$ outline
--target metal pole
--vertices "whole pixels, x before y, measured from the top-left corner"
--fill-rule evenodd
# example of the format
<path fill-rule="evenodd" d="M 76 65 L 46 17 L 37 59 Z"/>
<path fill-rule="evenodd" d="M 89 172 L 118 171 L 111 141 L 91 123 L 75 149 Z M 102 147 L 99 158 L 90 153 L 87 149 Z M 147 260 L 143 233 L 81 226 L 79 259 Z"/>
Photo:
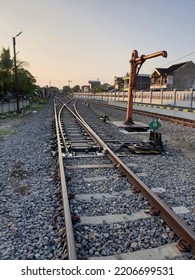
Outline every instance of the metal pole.
<path fill-rule="evenodd" d="M 161 105 L 163 105 L 163 89 L 161 89 Z"/>
<path fill-rule="evenodd" d="M 152 103 L 153 93 L 152 89 L 151 91 L 150 89 L 150 103 Z"/>
<path fill-rule="evenodd" d="M 193 100 L 193 87 L 190 95 L 190 108 L 192 108 Z"/>
<path fill-rule="evenodd" d="M 131 59 L 130 62 L 130 67 L 129 84 L 128 101 L 126 117 L 126 123 L 133 123 L 132 117 L 133 105 L 133 93 L 135 89 L 136 83 L 136 71 L 137 69 L 136 58 L 138 58 L 138 53 L 135 49 L 132 53 Z"/>
<path fill-rule="evenodd" d="M 172 105 L 176 106 L 176 89 L 174 89 L 174 104 Z"/>
<path fill-rule="evenodd" d="M 16 37 L 20 35 L 23 32 L 18 33 L 14 38 L 13 36 L 13 44 L 14 60 L 14 65 L 15 81 L 15 89 L 17 104 L 17 112 L 20 112 L 19 103 L 18 88 L 18 81 L 17 70 L 16 55 Z"/>
<path fill-rule="evenodd" d="M 19 102 L 18 89 L 18 85 L 17 72 L 16 57 L 16 47 L 15 49 L 16 41 L 14 36 L 13 38 L 13 42 L 14 58 L 14 67 L 15 83 L 15 90 L 17 105 L 17 112 L 18 112 L 20 111 L 19 106 Z"/>
<path fill-rule="evenodd" d="M 143 103 L 143 89 L 141 92 L 141 103 Z"/>
<path fill-rule="evenodd" d="M 132 115 L 133 111 L 133 92 L 135 91 L 136 85 L 136 78 L 141 67 L 145 60 L 153 58 L 159 56 L 167 57 L 167 53 L 166 51 L 162 51 L 147 55 L 141 55 L 139 58 L 137 50 L 132 51 L 132 55 L 130 61 L 130 68 L 129 83 L 128 102 L 126 115 L 126 119 L 125 123 L 128 124 L 133 123 Z M 139 64 L 139 69 L 138 67 Z"/>

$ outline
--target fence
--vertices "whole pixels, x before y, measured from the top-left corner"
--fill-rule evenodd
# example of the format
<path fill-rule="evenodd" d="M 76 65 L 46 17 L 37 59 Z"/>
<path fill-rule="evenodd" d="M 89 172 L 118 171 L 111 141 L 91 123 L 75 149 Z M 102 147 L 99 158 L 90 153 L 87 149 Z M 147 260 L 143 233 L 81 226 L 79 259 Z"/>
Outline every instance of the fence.
<path fill-rule="evenodd" d="M 17 101 L 14 99 L 9 101 L 4 102 L 0 102 L 0 114 L 12 112 L 17 111 Z M 22 99 L 20 100 L 19 101 L 19 108 L 22 109 L 28 107 L 30 103 L 28 99 Z"/>
<path fill-rule="evenodd" d="M 175 90 L 173 91 L 140 91 L 135 92 L 134 95 L 133 102 L 156 104 L 166 105 L 177 106 L 193 108 L 195 107 L 195 93 L 193 88 L 192 90 L 180 91 Z M 74 93 L 73 95 L 78 98 L 86 98 L 102 100 L 113 101 L 122 101 L 127 102 L 128 98 L 128 92 L 105 92 L 101 93 L 95 93 L 97 94 L 89 93 Z"/>

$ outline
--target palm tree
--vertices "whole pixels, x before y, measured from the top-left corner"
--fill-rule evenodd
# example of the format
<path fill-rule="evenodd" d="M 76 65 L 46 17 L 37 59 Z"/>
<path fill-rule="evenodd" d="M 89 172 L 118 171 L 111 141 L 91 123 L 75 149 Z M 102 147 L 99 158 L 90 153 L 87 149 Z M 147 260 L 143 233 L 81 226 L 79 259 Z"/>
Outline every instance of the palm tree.
<path fill-rule="evenodd" d="M 8 92 L 12 92 L 12 94 L 15 90 L 15 80 L 14 73 L 15 75 L 14 65 L 14 61 L 15 60 L 11 59 L 10 53 L 10 49 L 8 48 L 9 49 L 2 48 L 2 51 L 0 55 L 0 93 L 2 90 L 4 98 Z M 24 66 L 28 66 L 28 63 L 23 61 L 18 61 L 17 59 L 17 70 L 18 88 L 18 92 L 22 94 L 23 95 L 30 95 L 34 94 L 36 80 L 30 72 L 24 68 Z"/>
<path fill-rule="evenodd" d="M 12 73 L 13 61 L 10 56 L 10 51 L 9 47 L 8 49 L 3 48 L 1 53 L 0 56 L 0 85 L 4 95 L 6 95 L 8 91 L 10 91 L 12 87 Z"/>

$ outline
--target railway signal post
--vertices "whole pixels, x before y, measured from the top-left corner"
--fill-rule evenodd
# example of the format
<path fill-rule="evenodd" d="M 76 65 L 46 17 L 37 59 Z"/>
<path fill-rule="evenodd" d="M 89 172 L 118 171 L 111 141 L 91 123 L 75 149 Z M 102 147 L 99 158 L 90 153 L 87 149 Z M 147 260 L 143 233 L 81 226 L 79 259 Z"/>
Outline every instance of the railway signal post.
<path fill-rule="evenodd" d="M 153 58 L 159 56 L 167 57 L 167 53 L 166 51 L 162 51 L 147 55 L 141 55 L 139 58 L 137 50 L 133 50 L 130 61 L 130 71 L 129 84 L 128 101 L 125 124 L 133 124 L 132 114 L 133 110 L 133 92 L 135 91 L 136 87 L 136 79 L 140 69 L 145 60 Z"/>

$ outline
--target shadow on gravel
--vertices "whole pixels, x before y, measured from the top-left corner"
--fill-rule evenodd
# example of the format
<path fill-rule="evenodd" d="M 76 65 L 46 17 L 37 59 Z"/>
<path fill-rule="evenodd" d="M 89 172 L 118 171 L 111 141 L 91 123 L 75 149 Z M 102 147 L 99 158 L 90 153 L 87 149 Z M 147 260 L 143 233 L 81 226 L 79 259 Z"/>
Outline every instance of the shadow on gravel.
<path fill-rule="evenodd" d="M 28 181 L 29 178 L 32 174 L 33 173 L 29 171 L 24 169 L 23 166 L 24 165 L 20 162 L 17 162 L 14 167 L 11 173 L 11 177 L 10 181 L 14 192 L 19 193 L 22 195 L 26 195 L 30 192 L 31 186 L 29 182 Z"/>

